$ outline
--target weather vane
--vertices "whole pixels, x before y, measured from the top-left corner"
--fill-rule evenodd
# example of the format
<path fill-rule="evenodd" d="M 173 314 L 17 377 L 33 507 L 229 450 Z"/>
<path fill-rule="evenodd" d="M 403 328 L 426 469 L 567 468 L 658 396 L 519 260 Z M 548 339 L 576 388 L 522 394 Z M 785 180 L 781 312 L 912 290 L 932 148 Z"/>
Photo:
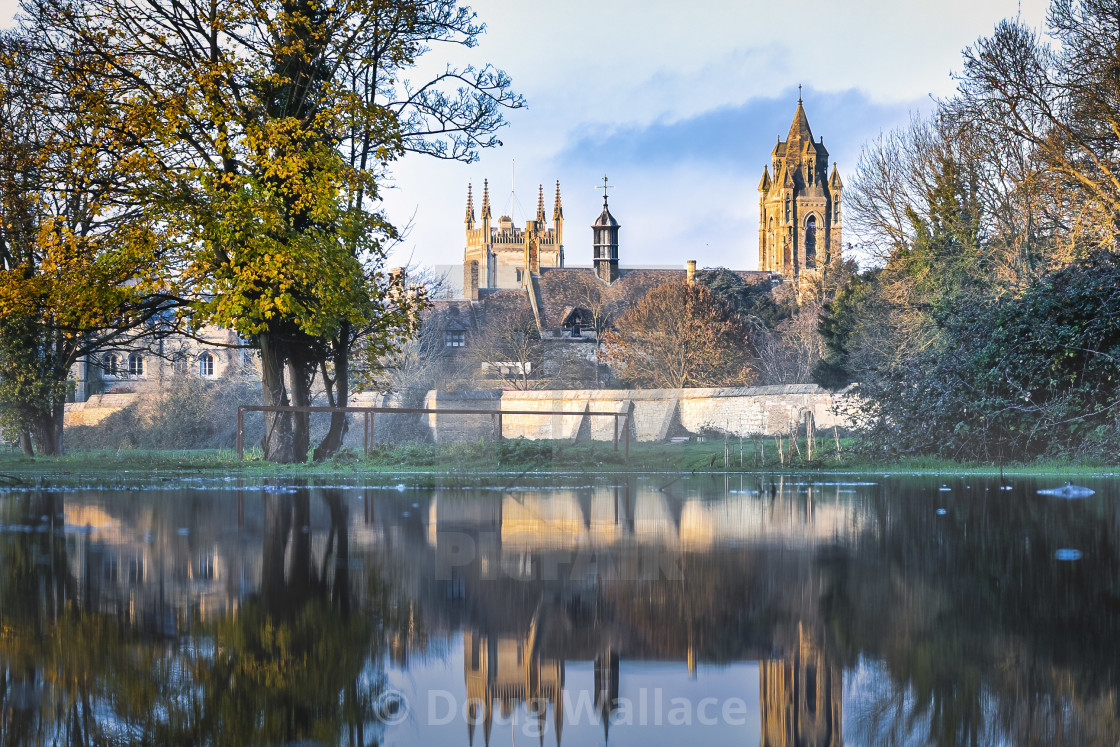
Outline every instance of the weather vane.
<path fill-rule="evenodd" d="M 605 174 L 602 180 L 603 180 L 603 187 L 596 187 L 596 189 L 602 189 L 604 192 L 604 200 L 606 200 L 607 194 L 606 190 L 610 188 L 614 188 L 613 185 L 607 185 L 608 178 Z"/>

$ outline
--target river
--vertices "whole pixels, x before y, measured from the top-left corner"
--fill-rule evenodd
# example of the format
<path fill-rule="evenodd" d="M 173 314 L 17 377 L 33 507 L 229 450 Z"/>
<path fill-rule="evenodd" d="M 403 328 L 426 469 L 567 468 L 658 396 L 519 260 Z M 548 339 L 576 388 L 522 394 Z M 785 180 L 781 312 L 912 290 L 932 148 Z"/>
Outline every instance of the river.
<path fill-rule="evenodd" d="M 109 485 L 13 487 L 0 492 L 0 744 L 676 745 L 1109 744 L 1120 739 L 1120 480 L 1078 477 L 1094 494 L 1075 498 L 1037 492 L 1065 484 L 1059 478 L 741 475 L 681 478 L 656 474 L 592 479 L 447 478 L 439 487 L 416 487 L 406 479 L 268 480 L 121 475 Z"/>

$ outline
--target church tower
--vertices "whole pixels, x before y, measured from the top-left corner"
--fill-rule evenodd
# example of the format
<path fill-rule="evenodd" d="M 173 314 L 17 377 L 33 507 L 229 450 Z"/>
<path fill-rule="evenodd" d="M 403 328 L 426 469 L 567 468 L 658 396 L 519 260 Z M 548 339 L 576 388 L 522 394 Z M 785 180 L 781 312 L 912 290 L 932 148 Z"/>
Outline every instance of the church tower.
<path fill-rule="evenodd" d="M 798 105 L 786 141 L 779 140 L 773 151 L 770 169 L 765 166 L 760 184 L 759 269 L 781 274 L 797 282 L 804 273 L 814 272 L 841 259 L 841 228 L 840 211 L 842 183 L 835 165 L 829 176 L 828 155 L 822 138 L 815 142 L 799 95 Z"/>
<path fill-rule="evenodd" d="M 618 236 L 620 225 L 611 214 L 608 207 L 607 187 L 607 177 L 603 177 L 604 202 L 601 214 L 592 226 L 593 232 L 593 259 L 595 272 L 600 279 L 609 284 L 618 279 L 619 275 L 618 244 Z"/>
<path fill-rule="evenodd" d="M 465 222 L 464 275 L 464 297 L 475 301 L 493 289 L 519 289 L 543 268 L 564 266 L 564 253 L 562 243 L 563 214 L 561 207 L 559 182 L 557 182 L 553 214 L 553 227 L 548 227 L 544 204 L 543 185 L 539 187 L 537 208 L 534 219 L 526 221 L 524 229 L 518 228 L 510 215 L 502 215 L 494 222 L 491 210 L 488 181 L 484 179 L 481 209 L 478 220 L 475 219 L 472 185 L 468 184 Z"/>

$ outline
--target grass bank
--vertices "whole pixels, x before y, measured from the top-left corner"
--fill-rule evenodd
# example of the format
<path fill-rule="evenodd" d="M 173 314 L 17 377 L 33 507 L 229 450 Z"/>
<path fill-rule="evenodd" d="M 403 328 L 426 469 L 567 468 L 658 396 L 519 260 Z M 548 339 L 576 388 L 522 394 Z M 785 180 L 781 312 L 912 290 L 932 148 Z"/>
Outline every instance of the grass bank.
<path fill-rule="evenodd" d="M 754 471 L 937 474 L 998 474 L 1001 465 L 925 458 L 871 461 L 852 452 L 844 441 L 819 440 L 811 453 L 805 440 L 794 443 L 759 439 L 691 441 L 680 443 L 631 443 L 629 460 L 607 442 L 571 443 L 564 441 L 516 440 L 447 444 L 410 443 L 379 447 L 367 455 L 347 450 L 328 461 L 316 464 L 277 465 L 264 461 L 259 450 L 247 452 L 245 461 L 238 461 L 233 450 L 155 450 L 133 449 L 72 451 L 65 456 L 29 458 L 10 452 L 0 455 L 0 485 L 5 474 L 15 479 L 52 474 L 106 476 L 126 473 L 169 474 L 173 473 L 238 474 L 270 476 L 332 474 L 527 474 L 574 473 L 601 474 L 638 472 L 711 473 Z M 1001 466 L 1005 474 L 1100 474 L 1120 471 L 1120 465 L 1043 461 L 1030 463 L 1009 463 Z"/>

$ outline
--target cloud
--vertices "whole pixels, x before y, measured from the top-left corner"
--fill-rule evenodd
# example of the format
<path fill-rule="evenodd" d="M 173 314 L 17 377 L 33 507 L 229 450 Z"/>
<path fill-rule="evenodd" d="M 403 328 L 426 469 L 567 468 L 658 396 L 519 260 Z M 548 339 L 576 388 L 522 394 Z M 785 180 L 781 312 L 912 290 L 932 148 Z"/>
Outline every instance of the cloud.
<path fill-rule="evenodd" d="M 681 162 L 705 163 L 723 168 L 759 170 L 769 161 L 770 151 L 779 136 L 785 138 L 796 106 L 797 89 L 791 88 L 774 97 L 758 97 L 739 105 L 729 106 L 672 122 L 659 121 L 644 127 L 616 127 L 605 133 L 601 128 L 583 126 L 570 143 L 553 157 L 554 163 L 572 165 L 607 164 L 658 168 Z M 852 90 L 834 93 L 819 93 L 806 89 L 803 94 L 810 123 L 817 138 L 824 135 L 834 161 L 840 156 L 851 156 L 860 143 L 872 133 L 904 121 L 910 111 L 929 108 L 931 103 L 927 100 L 878 105 L 862 91 Z"/>
<path fill-rule="evenodd" d="M 463 241 L 461 221 L 467 181 L 474 183 L 477 202 L 483 178 L 489 179 L 495 213 L 507 212 L 511 187 L 510 156 L 516 154 L 518 206 L 514 217 L 520 224 L 535 211 L 537 184 L 545 184 L 546 208 L 551 215 L 553 180 L 561 180 L 566 220 L 565 245 L 568 264 L 585 266 L 591 262 L 591 223 L 599 213 L 602 197 L 594 188 L 605 171 L 615 187 L 610 193 L 611 211 L 622 224 L 620 255 L 624 265 L 682 265 L 686 259 L 697 259 L 702 266 L 722 265 L 753 270 L 757 263 L 758 182 L 778 135 L 785 138 L 796 108 L 797 88 L 670 122 L 666 117 L 652 124 L 609 127 L 579 126 L 566 138 L 515 146 L 473 165 L 418 163 L 401 172 L 400 189 L 390 200 L 404 216 L 419 208 L 415 231 L 398 257 L 423 262 L 444 263 L 460 261 Z M 928 98 L 896 103 L 876 103 L 865 91 L 819 92 L 806 88 L 804 96 L 807 115 L 816 137 L 823 135 L 833 161 L 848 179 L 864 142 L 907 121 L 912 111 L 931 107 Z M 527 128 L 520 128 L 513 142 L 529 141 Z"/>

